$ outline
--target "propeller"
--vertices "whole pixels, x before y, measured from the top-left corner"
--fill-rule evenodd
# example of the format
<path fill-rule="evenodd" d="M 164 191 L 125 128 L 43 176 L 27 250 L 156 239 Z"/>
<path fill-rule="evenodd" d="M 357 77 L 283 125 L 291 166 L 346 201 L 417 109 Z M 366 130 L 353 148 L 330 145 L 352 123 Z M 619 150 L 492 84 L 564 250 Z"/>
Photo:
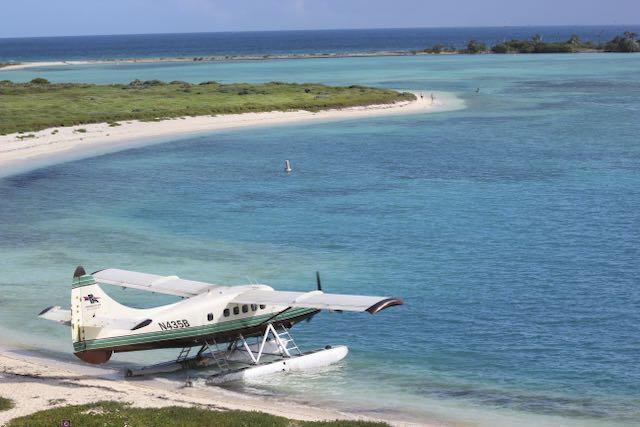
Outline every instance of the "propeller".
<path fill-rule="evenodd" d="M 317 290 L 322 291 L 321 280 L 319 271 L 316 271 L 316 278 Z M 311 321 L 311 319 L 316 315 L 309 316 L 306 320 L 307 323 Z"/>
<path fill-rule="evenodd" d="M 318 291 L 322 291 L 322 288 L 320 275 L 319 271 L 316 271 L 316 279 L 317 289 Z M 331 311 L 341 313 L 344 311 L 342 310 L 329 310 Z M 311 318 L 307 319 L 310 320 L 310 319 Z"/>

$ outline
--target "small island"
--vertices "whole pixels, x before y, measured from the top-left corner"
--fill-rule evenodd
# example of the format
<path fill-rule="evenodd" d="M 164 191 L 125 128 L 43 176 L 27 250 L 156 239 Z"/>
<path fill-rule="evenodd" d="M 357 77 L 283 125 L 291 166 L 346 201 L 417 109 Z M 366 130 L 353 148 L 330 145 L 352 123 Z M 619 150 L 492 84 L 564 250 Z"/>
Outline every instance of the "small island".
<path fill-rule="evenodd" d="M 582 41 L 578 36 L 574 34 L 567 40 L 563 42 L 545 42 L 542 35 L 538 34 L 533 35 L 530 40 L 525 40 L 513 39 L 504 41 L 488 48 L 486 44 L 473 39 L 468 42 L 466 48 L 459 48 L 438 44 L 427 48 L 420 52 L 412 51 L 416 54 L 420 53 L 435 54 L 447 53 L 462 54 L 472 54 L 493 53 L 497 54 L 516 53 L 567 53 L 590 52 L 640 52 L 640 42 L 638 41 L 636 33 L 627 31 L 624 34 L 617 36 L 607 43 L 597 43 L 590 41 Z"/>
<path fill-rule="evenodd" d="M 415 94 L 355 85 L 344 87 L 308 83 L 304 84 L 272 82 L 261 84 L 236 83 L 226 84 L 210 81 L 195 84 L 179 81 L 167 83 L 156 80 L 144 81 L 136 80 L 128 84 L 99 85 L 76 83 L 51 83 L 45 79 L 37 78 L 28 83 L 0 82 L 0 135 L 13 133 L 30 132 L 50 128 L 95 123 L 110 123 L 116 126 L 117 122 L 126 120 L 155 121 L 171 118 L 279 111 L 315 111 L 362 106 L 388 104 L 416 100 Z"/>

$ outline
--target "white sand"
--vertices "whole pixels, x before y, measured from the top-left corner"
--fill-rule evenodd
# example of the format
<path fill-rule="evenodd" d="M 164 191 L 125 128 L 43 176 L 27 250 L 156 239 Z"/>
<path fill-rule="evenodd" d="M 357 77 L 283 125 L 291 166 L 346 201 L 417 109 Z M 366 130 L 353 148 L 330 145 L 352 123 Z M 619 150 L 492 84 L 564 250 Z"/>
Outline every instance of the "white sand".
<path fill-rule="evenodd" d="M 127 402 L 136 407 L 192 406 L 213 409 L 228 409 L 255 410 L 302 420 L 367 419 L 331 410 L 293 404 L 270 398 L 248 396 L 222 389 L 216 389 L 215 393 L 197 388 L 162 387 L 160 382 L 147 380 L 137 381 L 126 381 L 120 372 L 97 368 L 85 367 L 77 364 L 30 356 L 21 351 L 0 351 L 0 396 L 13 399 L 15 408 L 0 413 L 0 426 L 14 418 L 27 415 L 44 409 L 75 404 L 83 404 L 105 400 Z"/>
<path fill-rule="evenodd" d="M 243 394 L 216 387 L 182 387 L 171 383 L 150 379 L 125 379 L 122 372 L 118 370 L 47 358 L 25 350 L 0 348 L 0 396 L 10 398 L 14 403 L 14 408 L 0 412 L 0 426 L 15 418 L 50 408 L 69 405 L 86 404 L 105 400 L 128 403 L 135 407 L 165 407 L 169 406 L 196 407 L 213 410 L 236 410 L 259 411 L 294 419 L 314 421 L 342 419 L 380 421 L 375 418 L 286 401 L 275 397 L 256 396 Z M 396 426 L 413 426 L 425 424 L 386 419 Z"/>
<path fill-rule="evenodd" d="M 86 65 L 89 63 L 86 61 L 41 61 L 39 62 L 29 62 L 19 63 L 11 65 L 7 65 L 1 68 L 0 67 L 0 71 L 4 70 L 7 71 L 18 70 L 30 68 L 34 68 L 54 66 L 73 65 Z"/>
<path fill-rule="evenodd" d="M 316 112 L 300 111 L 253 113 L 190 117 L 150 122 L 128 121 L 112 128 L 105 123 L 53 128 L 35 132 L 28 132 L 21 134 L 0 135 L 0 177 L 9 175 L 44 166 L 149 144 L 163 142 L 187 136 L 206 134 L 214 131 L 238 128 L 290 124 L 317 121 L 345 120 L 395 114 L 422 113 L 435 112 L 463 108 L 463 101 L 445 93 L 435 92 L 435 101 L 431 103 L 430 92 L 424 91 L 424 99 L 420 99 L 419 92 L 417 101 L 383 105 L 377 105 Z"/>

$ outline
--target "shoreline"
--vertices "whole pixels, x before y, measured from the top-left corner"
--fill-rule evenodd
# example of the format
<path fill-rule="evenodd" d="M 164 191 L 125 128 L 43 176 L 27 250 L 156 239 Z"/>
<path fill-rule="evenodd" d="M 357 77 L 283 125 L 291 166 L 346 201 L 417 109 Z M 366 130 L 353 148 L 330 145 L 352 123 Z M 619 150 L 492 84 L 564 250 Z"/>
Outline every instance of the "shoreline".
<path fill-rule="evenodd" d="M 424 91 L 425 96 L 422 100 L 419 92 L 415 92 L 417 99 L 413 101 L 403 101 L 398 103 L 336 109 L 313 112 L 302 110 L 187 117 L 146 122 L 134 121 L 123 121 L 114 126 L 104 123 L 91 124 L 44 129 L 40 131 L 0 135 L 0 178 L 55 164 L 173 140 L 205 135 L 216 131 L 279 125 L 348 120 L 398 114 L 414 114 L 447 111 L 463 108 L 465 102 L 445 92 L 434 92 L 435 100 L 432 105 L 429 97 L 430 91 Z"/>
<path fill-rule="evenodd" d="M 73 361 L 60 360 L 38 354 L 32 351 L 16 348 L 0 348 L 0 396 L 10 398 L 15 405 L 12 409 L 0 412 L 0 427 L 15 418 L 29 415 L 44 409 L 92 403 L 106 400 L 127 403 L 140 408 L 158 408 L 170 406 L 195 407 L 211 410 L 233 410 L 258 411 L 297 420 L 314 421 L 348 420 L 391 421 L 352 413 L 295 402 L 277 397 L 253 395 L 216 387 L 182 387 L 173 382 L 149 378 L 126 380 L 120 369 L 86 365 Z M 414 423 L 392 423 L 396 425 L 419 425 Z"/>
<path fill-rule="evenodd" d="M 32 68 L 47 67 L 70 66 L 101 65 L 112 65 L 143 63 L 149 64 L 158 63 L 176 63 L 242 61 L 292 60 L 297 59 L 359 58 L 405 56 L 434 55 L 433 53 L 419 51 L 415 52 L 407 51 L 375 51 L 373 52 L 316 53 L 247 55 L 208 55 L 189 57 L 170 57 L 128 58 L 62 60 L 46 60 L 10 63 L 0 66 L 0 72 Z M 441 52 L 440 55 L 455 54 L 460 54 L 457 52 Z"/>
<path fill-rule="evenodd" d="M 468 55 L 485 55 L 526 54 L 521 52 L 511 52 L 503 53 L 487 51 L 473 53 L 456 50 L 446 50 L 437 52 L 421 50 L 393 51 L 313 53 L 265 54 L 254 54 L 240 55 L 236 54 L 222 55 L 207 55 L 188 57 L 153 57 L 90 59 L 64 60 L 44 60 L 21 62 L 11 62 L 0 65 L 0 72 L 36 68 L 74 66 L 140 64 L 171 63 L 192 63 L 215 62 L 289 60 L 304 59 L 325 59 L 358 58 L 394 57 L 417 56 Z M 548 54 L 572 54 L 595 53 L 616 53 L 600 49 L 592 48 L 580 48 L 572 52 L 548 52 Z M 528 54 L 541 54 L 538 52 L 532 52 Z"/>

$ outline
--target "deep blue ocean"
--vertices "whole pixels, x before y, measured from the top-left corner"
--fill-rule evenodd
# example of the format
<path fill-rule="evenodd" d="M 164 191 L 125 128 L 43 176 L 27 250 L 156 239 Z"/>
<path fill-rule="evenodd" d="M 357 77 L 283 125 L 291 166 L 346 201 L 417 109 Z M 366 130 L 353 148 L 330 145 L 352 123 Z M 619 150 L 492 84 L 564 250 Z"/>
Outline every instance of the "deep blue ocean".
<path fill-rule="evenodd" d="M 336 53 L 399 50 L 421 50 L 436 44 L 458 47 L 465 47 L 470 39 L 482 41 L 490 46 L 508 39 L 528 39 L 539 33 L 545 41 L 565 41 L 575 34 L 585 41 L 605 42 L 626 31 L 640 32 L 640 25 L 625 26 L 574 26 L 560 27 L 556 26 L 454 28 L 375 29 L 365 30 L 334 30 L 200 33 L 50 37 L 28 38 L 0 38 L 0 62 L 17 61 L 132 58 L 185 57 L 212 55 L 252 55 L 302 53 Z"/>
<path fill-rule="evenodd" d="M 246 81 L 308 81 L 444 92 L 463 100 L 466 108 L 456 111 L 218 132 L 66 163 L 0 179 L 0 338 L 69 355 L 71 348 L 68 331 L 34 317 L 45 305 L 68 305 L 70 276 L 78 263 L 90 270 L 118 267 L 220 283 L 258 281 L 289 290 L 313 290 L 318 269 L 327 292 L 366 293 L 403 297 L 407 303 L 376 315 L 328 312 L 294 328 L 295 337 L 305 348 L 344 343 L 352 350 L 344 364 L 321 372 L 270 379 L 246 386 L 245 390 L 401 420 L 437 421 L 447 425 L 522 426 L 637 426 L 640 419 L 640 54 L 570 54 L 566 55 L 438 56 L 204 63 L 94 65 L 0 72 L 0 79 L 28 80 L 40 75 L 54 81 L 126 82 L 135 79 Z M 94 58 L 106 55 L 100 38 L 83 38 L 82 47 L 65 38 L 63 51 Z M 118 298 L 137 306 L 168 302 L 169 297 L 113 291 Z M 72 55 L 46 52 L 52 39 L 35 40 L 30 59 Z M 172 46 L 183 36 L 159 36 L 148 48 L 151 57 L 165 40 Z M 148 355 L 121 354 L 116 363 L 139 362 Z M 284 159 L 291 159 L 294 171 L 288 177 L 281 172 Z M 8 40 L 1 40 L 0 58 L 6 58 Z M 324 45 L 308 45 L 308 51 L 324 50 Z"/>

